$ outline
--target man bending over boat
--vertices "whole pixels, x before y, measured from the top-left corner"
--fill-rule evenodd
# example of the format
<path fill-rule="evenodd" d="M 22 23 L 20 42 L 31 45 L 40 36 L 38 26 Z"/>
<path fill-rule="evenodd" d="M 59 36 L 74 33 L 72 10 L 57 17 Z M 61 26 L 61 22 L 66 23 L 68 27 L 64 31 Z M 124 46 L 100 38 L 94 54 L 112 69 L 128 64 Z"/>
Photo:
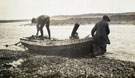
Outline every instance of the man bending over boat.
<path fill-rule="evenodd" d="M 93 46 L 94 54 L 96 55 L 100 55 L 105 53 L 106 51 L 106 44 L 110 44 L 110 40 L 109 40 L 108 36 L 110 32 L 109 26 L 108 22 L 110 22 L 110 20 L 108 16 L 106 15 L 104 15 L 101 21 L 97 23 L 94 27 L 91 32 L 93 39 L 94 43 Z"/>
<path fill-rule="evenodd" d="M 46 15 L 42 15 L 40 16 L 36 19 L 37 25 L 36 24 L 37 28 L 37 34 L 36 32 L 37 37 L 40 30 L 41 36 L 43 39 L 43 28 L 46 23 L 46 26 L 49 37 L 49 39 L 51 39 L 50 28 L 49 29 L 50 21 L 50 17 Z"/>

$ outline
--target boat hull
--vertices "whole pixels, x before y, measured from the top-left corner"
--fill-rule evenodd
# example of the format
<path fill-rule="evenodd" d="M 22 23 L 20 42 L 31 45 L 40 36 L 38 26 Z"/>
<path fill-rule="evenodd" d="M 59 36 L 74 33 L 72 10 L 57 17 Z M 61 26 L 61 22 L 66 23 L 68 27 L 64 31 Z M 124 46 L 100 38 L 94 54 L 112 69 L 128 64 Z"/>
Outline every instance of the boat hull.
<path fill-rule="evenodd" d="M 20 40 L 22 44 L 23 45 L 28 48 L 29 52 L 38 54 L 51 55 L 65 56 L 68 57 L 83 57 L 89 55 L 87 54 L 92 54 L 93 52 L 93 42 L 91 38 L 88 39 L 68 40 L 52 41 L 40 40 L 41 41 L 37 40 L 39 41 L 34 41 L 26 39 L 20 39 Z"/>

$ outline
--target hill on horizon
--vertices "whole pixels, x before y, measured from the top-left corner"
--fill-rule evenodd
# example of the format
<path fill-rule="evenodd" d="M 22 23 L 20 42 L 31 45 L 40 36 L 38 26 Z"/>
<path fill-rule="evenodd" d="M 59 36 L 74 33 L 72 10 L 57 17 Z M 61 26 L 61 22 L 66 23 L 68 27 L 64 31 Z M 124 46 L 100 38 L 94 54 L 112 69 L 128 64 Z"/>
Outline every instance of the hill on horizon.
<path fill-rule="evenodd" d="M 72 15 L 59 15 L 51 16 L 51 25 L 62 25 L 73 24 L 77 22 L 77 23 L 82 24 L 90 24 L 95 23 L 101 20 L 103 15 L 108 15 L 110 17 L 112 25 L 113 24 L 135 24 L 135 12 L 126 12 L 122 13 L 90 13 L 86 14 Z M 32 18 L 28 19 L 24 19 L 10 20 L 0 20 L 0 23 L 14 22 L 18 22 L 31 21 Z"/>
<path fill-rule="evenodd" d="M 91 13 L 87 14 L 73 15 L 61 15 L 53 16 L 51 17 L 52 23 L 53 25 L 58 24 L 62 25 L 65 24 L 73 24 L 77 22 L 77 23 L 84 24 L 90 24 L 95 23 L 101 20 L 102 18 L 102 16 L 107 15 L 110 17 L 112 25 L 113 24 L 135 24 L 135 12 L 125 12 L 123 13 Z"/>

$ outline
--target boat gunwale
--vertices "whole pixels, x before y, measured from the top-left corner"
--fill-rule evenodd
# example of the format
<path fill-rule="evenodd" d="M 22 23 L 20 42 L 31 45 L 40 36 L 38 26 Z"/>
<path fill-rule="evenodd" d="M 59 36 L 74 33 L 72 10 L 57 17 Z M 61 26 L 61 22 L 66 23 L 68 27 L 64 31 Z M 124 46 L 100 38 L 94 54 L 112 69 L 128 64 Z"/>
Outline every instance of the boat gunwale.
<path fill-rule="evenodd" d="M 48 44 L 46 45 L 44 43 L 41 43 L 41 42 L 48 42 L 48 41 L 38 40 L 38 41 L 34 41 L 34 40 L 27 40 L 27 39 L 20 38 L 20 42 L 24 44 L 33 45 L 33 46 L 41 46 L 41 47 L 57 47 L 58 46 L 59 47 L 59 46 L 71 46 L 71 45 L 83 44 L 83 43 L 92 42 L 92 39 L 91 38 L 87 38 L 87 39 L 83 38 L 82 39 L 68 39 L 68 41 L 67 42 L 65 40 L 58 40 L 58 41 L 49 41 L 49 42 L 58 43 L 58 42 L 63 44 L 53 44 L 53 45 L 48 45 Z M 68 44 L 65 44 L 65 43 L 68 43 Z M 66 42 L 64 43 L 64 42 Z M 69 42 L 68 42 L 69 41 Z M 63 42 L 63 43 L 62 42 Z M 49 44 L 50 44 L 50 43 Z"/>

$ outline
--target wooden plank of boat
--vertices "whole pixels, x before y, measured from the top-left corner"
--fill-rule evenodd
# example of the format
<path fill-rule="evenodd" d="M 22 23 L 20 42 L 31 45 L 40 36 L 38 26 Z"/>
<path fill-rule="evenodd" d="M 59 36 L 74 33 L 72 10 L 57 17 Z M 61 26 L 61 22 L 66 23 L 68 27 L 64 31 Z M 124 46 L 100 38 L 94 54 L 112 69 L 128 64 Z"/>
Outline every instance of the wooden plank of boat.
<path fill-rule="evenodd" d="M 49 55 L 58 55 L 62 56 L 75 57 L 80 57 L 88 55 L 88 54 L 93 52 L 93 46 L 92 48 L 93 43 L 91 38 L 83 39 L 74 39 L 58 40 L 51 40 L 47 39 L 41 40 L 37 39 L 21 38 L 20 41 L 25 47 L 27 47 L 30 52 L 35 53 Z"/>

